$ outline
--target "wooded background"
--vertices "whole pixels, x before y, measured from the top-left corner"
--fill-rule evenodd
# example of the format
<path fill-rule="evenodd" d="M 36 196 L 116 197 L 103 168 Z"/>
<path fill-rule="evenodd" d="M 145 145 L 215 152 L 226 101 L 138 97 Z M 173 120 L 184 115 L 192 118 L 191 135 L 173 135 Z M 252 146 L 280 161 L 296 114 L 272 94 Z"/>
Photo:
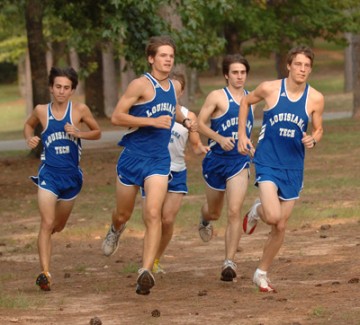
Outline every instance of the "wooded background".
<path fill-rule="evenodd" d="M 177 44 L 176 69 L 183 71 L 187 77 L 187 88 L 183 104 L 191 103 L 198 89 L 198 74 L 206 70 L 215 75 L 221 73 L 220 64 L 223 54 L 239 52 L 245 56 L 252 55 L 274 58 L 274 65 L 278 77 L 286 76 L 285 58 L 289 49 L 295 45 L 303 44 L 313 46 L 315 40 L 320 39 L 342 45 L 345 51 L 345 78 L 344 91 L 352 91 L 354 95 L 353 106 L 353 118 L 360 118 L 360 5 L 358 0 L 178 0 L 1 0 L 0 5 L 0 75 L 5 68 L 15 67 L 22 94 L 26 99 L 26 108 L 29 113 L 37 104 L 50 102 L 47 80 L 48 72 L 51 66 L 72 66 L 79 72 L 81 79 L 77 92 L 85 95 L 85 101 L 95 115 L 101 117 L 110 116 L 122 92 L 133 78 L 148 69 L 144 49 L 150 36 L 165 34 L 171 35 Z"/>

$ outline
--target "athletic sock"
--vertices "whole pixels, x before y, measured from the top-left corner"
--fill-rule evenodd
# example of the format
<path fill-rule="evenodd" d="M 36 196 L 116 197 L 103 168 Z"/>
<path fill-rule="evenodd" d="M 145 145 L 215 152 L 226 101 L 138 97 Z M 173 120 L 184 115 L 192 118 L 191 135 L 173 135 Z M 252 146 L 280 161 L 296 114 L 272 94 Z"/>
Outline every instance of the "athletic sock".
<path fill-rule="evenodd" d="M 258 268 L 257 268 L 255 272 L 257 274 L 261 275 L 265 275 L 266 276 L 267 275 L 267 271 L 264 271 Z"/>
<path fill-rule="evenodd" d="M 209 221 L 207 221 L 202 218 L 202 222 L 201 220 L 202 225 L 206 227 L 208 224 L 209 226 Z"/>
<path fill-rule="evenodd" d="M 111 229 L 113 233 L 118 233 L 119 231 L 115 229 L 114 225 L 112 223 Z"/>

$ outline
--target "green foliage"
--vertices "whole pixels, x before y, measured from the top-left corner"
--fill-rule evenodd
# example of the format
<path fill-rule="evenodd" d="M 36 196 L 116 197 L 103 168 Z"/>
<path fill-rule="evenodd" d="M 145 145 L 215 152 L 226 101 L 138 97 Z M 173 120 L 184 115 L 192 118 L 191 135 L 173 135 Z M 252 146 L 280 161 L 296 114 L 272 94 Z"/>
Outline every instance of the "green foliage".
<path fill-rule="evenodd" d="M 24 309 L 28 308 L 31 304 L 28 298 L 26 297 L 22 294 L 18 294 L 17 296 L 13 297 L 5 294 L 1 294 L 0 297 L 0 307 L 4 308 L 13 309 Z"/>
<path fill-rule="evenodd" d="M 66 41 L 68 48 L 75 48 L 78 53 L 87 55 L 93 52 L 95 47 L 112 42 L 118 55 L 125 58 L 128 64 L 138 75 L 148 68 L 144 53 L 146 43 L 150 36 L 168 34 L 174 38 L 178 49 L 176 62 L 200 70 L 206 70 L 209 58 L 220 55 L 225 52 L 227 39 L 226 31 L 234 31 L 243 54 L 259 54 L 265 56 L 274 51 L 280 53 L 288 49 L 290 45 L 302 43 L 312 45 L 314 39 L 319 37 L 344 46 L 346 42 L 343 36 L 344 31 L 358 33 L 360 29 L 360 7 L 357 0 L 301 0 L 297 1 L 283 0 L 266 1 L 262 0 L 183 0 L 179 1 L 167 0 L 110 0 L 106 1 L 86 0 L 44 0 L 44 34 L 48 44 Z M 25 0 L 3 0 L 0 5 L 0 61 L 16 62 L 25 54 L 26 46 L 24 12 Z M 91 73 L 91 64 L 83 69 L 83 74 Z"/>
<path fill-rule="evenodd" d="M 19 60 L 25 53 L 27 44 L 25 30 L 24 10 L 23 1 L 15 0 L 17 1 L 11 1 L 3 0 L 0 6 L 0 62 L 7 62 L 17 64 Z"/>
<path fill-rule="evenodd" d="M 16 36 L 14 37 L 10 37 L 0 41 L 0 62 L 8 62 L 16 64 L 19 60 L 19 59 L 25 55 L 26 48 L 27 44 L 27 41 L 25 36 Z"/>
<path fill-rule="evenodd" d="M 221 53 L 224 49 L 225 39 L 218 35 L 218 29 L 216 24 L 212 25 L 212 21 L 207 19 L 210 16 L 215 16 L 221 14 L 224 10 L 221 2 L 213 0 L 214 1 L 184 0 L 177 5 L 176 10 L 182 21 L 182 28 L 177 30 L 173 29 L 174 34 L 174 38 L 179 48 L 178 54 L 179 58 L 179 62 L 186 64 L 187 66 L 201 70 L 206 70 L 208 59 Z"/>

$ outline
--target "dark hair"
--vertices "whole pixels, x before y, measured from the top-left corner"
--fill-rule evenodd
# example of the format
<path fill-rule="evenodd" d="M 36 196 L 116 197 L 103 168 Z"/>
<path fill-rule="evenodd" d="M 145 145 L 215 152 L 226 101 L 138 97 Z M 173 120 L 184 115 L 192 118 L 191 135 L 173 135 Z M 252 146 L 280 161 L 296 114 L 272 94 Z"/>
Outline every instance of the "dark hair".
<path fill-rule="evenodd" d="M 76 71 L 71 67 L 63 68 L 56 67 L 52 67 L 50 71 L 48 79 L 50 87 L 54 85 L 54 81 L 56 77 L 67 77 L 72 83 L 72 89 L 76 89 L 76 88 L 78 84 L 78 75 Z"/>
<path fill-rule="evenodd" d="M 311 48 L 302 45 L 293 48 L 288 52 L 287 57 L 287 64 L 290 65 L 297 54 L 303 54 L 310 59 L 311 63 L 311 67 L 313 65 L 314 57 L 315 56 L 314 53 Z"/>
<path fill-rule="evenodd" d="M 176 52 L 176 46 L 174 42 L 169 35 L 163 35 L 161 36 L 154 36 L 149 39 L 145 52 L 147 57 L 152 56 L 150 57 L 155 57 L 157 51 L 160 46 L 167 45 L 171 46 L 174 50 L 174 55 Z"/>
<path fill-rule="evenodd" d="M 171 78 L 179 81 L 181 85 L 181 90 L 183 91 L 185 89 L 186 83 L 186 79 L 184 74 L 178 71 L 174 71 L 171 75 Z"/>
<path fill-rule="evenodd" d="M 234 63 L 240 63 L 244 65 L 246 69 L 246 73 L 248 74 L 250 70 L 250 66 L 247 60 L 240 54 L 229 54 L 225 56 L 222 63 L 222 71 L 224 76 L 229 74 L 230 65 Z"/>

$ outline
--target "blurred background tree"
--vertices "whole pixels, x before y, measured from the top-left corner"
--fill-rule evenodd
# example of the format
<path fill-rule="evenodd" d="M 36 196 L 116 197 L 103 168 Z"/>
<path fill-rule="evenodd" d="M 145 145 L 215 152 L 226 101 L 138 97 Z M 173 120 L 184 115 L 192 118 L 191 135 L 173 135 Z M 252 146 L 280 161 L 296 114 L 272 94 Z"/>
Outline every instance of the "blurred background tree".
<path fill-rule="evenodd" d="M 198 81 L 198 74 L 205 71 L 219 75 L 219 63 L 224 54 L 238 52 L 244 55 L 254 55 L 262 57 L 274 56 L 274 69 L 279 78 L 287 75 L 285 60 L 288 49 L 298 44 L 314 45 L 314 41 L 320 38 L 348 48 L 349 55 L 345 55 L 347 68 L 345 78 L 346 90 L 354 92 L 353 117 L 360 116 L 360 47 L 358 42 L 360 31 L 360 7 L 357 0 L 301 0 L 297 1 L 281 0 L 108 0 L 102 1 L 88 0 L 2 0 L 0 4 L 0 75 L 8 77 L 4 81 L 17 79 L 24 95 L 27 99 L 27 112 L 37 103 L 49 101 L 46 75 L 52 65 L 71 65 L 78 71 L 81 78 L 78 93 L 85 95 L 85 102 L 97 117 L 110 116 L 120 94 L 134 77 L 148 69 L 144 51 L 147 40 L 153 35 L 170 34 L 177 44 L 176 67 L 186 73 L 188 84 L 184 105 L 194 100 L 196 93 L 201 91 Z"/>

